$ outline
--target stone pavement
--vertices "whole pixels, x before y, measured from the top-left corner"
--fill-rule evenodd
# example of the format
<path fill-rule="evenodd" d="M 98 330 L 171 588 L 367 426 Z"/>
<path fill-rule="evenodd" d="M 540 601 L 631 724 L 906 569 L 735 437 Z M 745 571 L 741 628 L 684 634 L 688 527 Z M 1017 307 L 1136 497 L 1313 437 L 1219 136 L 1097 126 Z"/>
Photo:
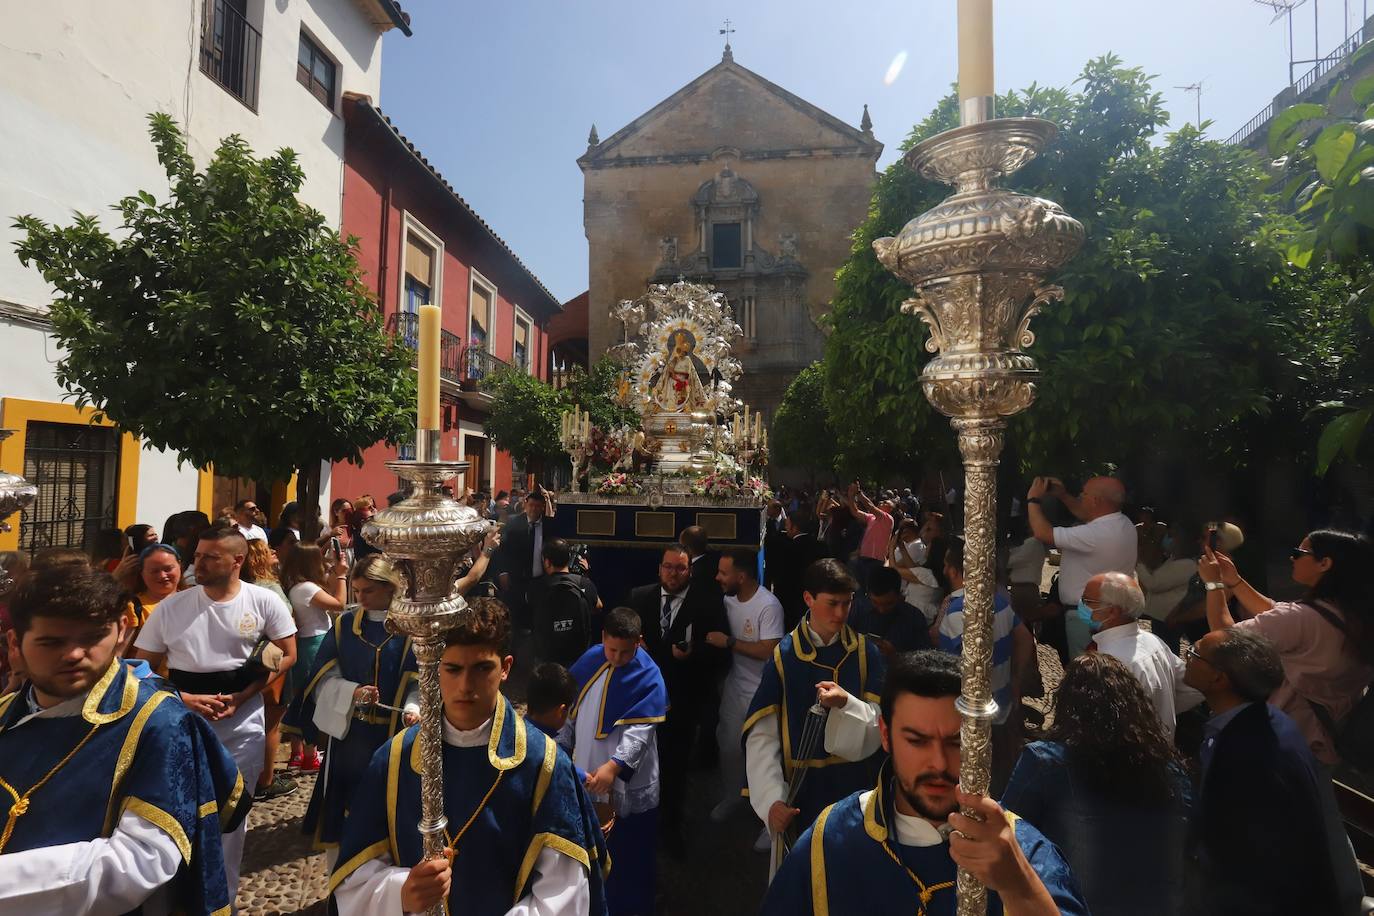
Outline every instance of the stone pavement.
<path fill-rule="evenodd" d="M 659 855 L 659 916 L 744 916 L 756 913 L 766 889 L 767 855 L 751 850 L 761 826 L 748 805 L 743 803 L 724 824 L 712 823 L 708 813 L 719 798 L 720 788 L 716 769 L 701 769 L 690 774 L 689 797 L 700 801 L 688 812 L 687 833 L 689 856 L 680 862 Z M 327 879 L 323 854 L 314 854 L 300 828 L 315 776 L 300 776 L 300 789 L 293 795 L 252 807 L 238 902 L 239 916 L 324 916 Z M 1052 693 L 1063 674 L 1059 659 L 1051 648 L 1039 646 L 1039 661 L 1047 694 Z M 1044 700 L 1025 700 L 1027 705 L 1044 714 L 1047 708 Z M 1038 733 L 1029 732 L 1026 740 L 1034 740 Z"/>
<path fill-rule="evenodd" d="M 294 794 L 265 803 L 256 803 L 249 813 L 249 826 L 237 903 L 238 916 L 285 916 L 289 914 L 324 916 L 327 910 L 324 901 L 328 878 L 323 854 L 314 854 L 310 848 L 309 839 L 299 831 L 315 780 L 314 775 L 296 777 L 301 787 Z"/>

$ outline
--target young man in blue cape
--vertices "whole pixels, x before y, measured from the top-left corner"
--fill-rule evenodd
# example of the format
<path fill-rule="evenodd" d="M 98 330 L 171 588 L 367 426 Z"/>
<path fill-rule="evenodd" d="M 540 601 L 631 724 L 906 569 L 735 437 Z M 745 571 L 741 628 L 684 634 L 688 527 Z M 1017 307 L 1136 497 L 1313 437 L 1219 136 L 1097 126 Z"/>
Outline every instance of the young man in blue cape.
<path fill-rule="evenodd" d="M 327 751 L 302 824 L 302 831 L 313 838 L 314 848 L 325 850 L 328 865 L 333 868 L 348 804 L 377 749 L 401 729 L 418 722 L 417 665 L 407 637 L 387 632 L 384 618 L 400 581 L 389 560 L 377 553 L 358 561 L 353 570 L 352 586 L 361 606 L 336 618 L 333 631 L 322 643 L 298 709 L 294 707 L 288 719 L 308 743 L 321 743 L 320 734 L 327 736 Z M 393 708 L 386 709 L 373 705 L 379 703 Z"/>
<path fill-rule="evenodd" d="M 12 641 L 30 678 L 19 690 L 0 699 L 0 912 L 40 916 L 185 913 L 203 915 L 228 912 L 233 900 L 227 884 L 221 836 L 241 822 L 251 801 L 237 767 L 204 718 L 188 709 L 161 678 L 138 679 L 116 653 L 125 636 L 123 617 L 128 599 L 106 572 L 69 565 L 36 573 L 17 590 L 11 603 Z"/>
<path fill-rule="evenodd" d="M 774 837 L 790 829 L 803 830 L 825 806 L 872 784 L 880 766 L 877 699 L 883 682 L 884 663 L 877 646 L 846 625 L 857 583 L 842 563 L 830 558 L 814 562 L 803 575 L 803 597 L 809 612 L 775 649 L 751 704 L 743 728 L 749 801 Z M 818 702 L 829 710 L 822 735 L 805 757 L 801 745 L 809 709 Z M 807 769 L 793 807 L 785 803 L 789 784 L 803 767 Z"/>
<path fill-rule="evenodd" d="M 958 659 L 935 649 L 897 655 L 888 669 L 881 704 L 881 739 L 890 756 L 874 788 L 852 795 L 824 809 L 792 849 L 772 881 L 762 909 L 763 916 L 910 916 L 952 916 L 956 911 L 956 869 L 964 867 L 990 890 L 988 913 L 1021 916 L 1087 915 L 1088 911 L 1069 866 L 1056 847 L 1036 829 L 983 796 L 966 795 L 958 790 L 961 718 L 954 704 L 961 687 Z M 973 807 L 985 818 L 981 822 L 958 813 L 961 804 Z"/>
<path fill-rule="evenodd" d="M 606 887 L 610 916 L 649 916 L 655 908 L 657 818 L 660 795 L 659 764 L 655 730 L 667 715 L 667 690 L 659 668 L 641 644 L 641 620 L 631 608 L 617 607 L 605 616 L 602 644 L 589 648 L 570 670 L 578 689 L 577 699 L 560 734 L 560 743 L 571 751 L 576 765 L 586 773 L 586 787 L 607 822 L 614 817 L 606 839 L 615 870 Z"/>
<path fill-rule="evenodd" d="M 590 799 L 577 781 L 567 755 L 538 729 L 529 728 L 500 691 L 514 661 L 506 651 L 510 635 L 509 616 L 501 602 L 476 600 L 448 634 L 439 668 L 443 702 L 443 768 L 448 847 L 446 856 L 425 860 L 418 825 L 421 819 L 421 763 L 418 725 L 403 731 L 379 748 L 351 800 L 330 888 L 341 916 L 423 911 L 444 900 L 450 912 L 472 916 L 529 916 L 536 913 L 604 914 L 603 875 L 609 863 Z"/>

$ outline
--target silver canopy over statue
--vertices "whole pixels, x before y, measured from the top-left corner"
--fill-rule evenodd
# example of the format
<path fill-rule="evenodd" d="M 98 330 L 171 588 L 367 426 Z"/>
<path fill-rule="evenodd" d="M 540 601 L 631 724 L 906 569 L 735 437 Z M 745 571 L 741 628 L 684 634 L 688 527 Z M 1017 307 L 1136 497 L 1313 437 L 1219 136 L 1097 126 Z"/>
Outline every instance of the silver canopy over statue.
<path fill-rule="evenodd" d="M 710 286 L 681 280 L 668 285 L 652 284 L 641 298 L 619 302 L 609 314 L 624 327 L 622 342 L 609 352 L 622 368 L 615 395 L 620 406 L 633 412 L 640 420 L 613 430 L 593 426 L 589 415 L 576 406 L 564 417 L 561 440 L 573 464 L 573 492 L 579 491 L 583 480 L 600 495 L 632 495 L 649 489 L 650 478 L 666 492 L 698 492 L 708 496 L 751 499 L 764 488 L 763 480 L 750 472 L 761 472 L 767 462 L 767 433 L 757 413 L 750 424 L 750 409 L 731 393 L 743 369 L 731 350 L 742 334 L 726 298 Z M 595 480 L 596 467 L 609 473 Z"/>

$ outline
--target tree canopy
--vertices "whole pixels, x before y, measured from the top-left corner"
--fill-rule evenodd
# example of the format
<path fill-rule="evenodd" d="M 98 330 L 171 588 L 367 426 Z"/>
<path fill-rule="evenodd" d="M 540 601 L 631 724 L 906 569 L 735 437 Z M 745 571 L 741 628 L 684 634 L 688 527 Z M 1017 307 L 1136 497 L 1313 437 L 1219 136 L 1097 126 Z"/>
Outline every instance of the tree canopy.
<path fill-rule="evenodd" d="M 1285 222 L 1252 152 L 1207 140 L 1191 125 L 1155 141 L 1168 116 L 1149 76 L 1109 55 L 1089 62 L 1071 91 L 1034 86 L 998 99 L 1001 116 L 1042 116 L 1060 125 L 1060 137 L 1045 154 L 1008 180 L 1010 187 L 1059 202 L 1086 227 L 1086 247 L 1054 280 L 1066 287 L 1065 301 L 1047 308 L 1031 327 L 1038 338 L 1030 351 L 1042 370 L 1036 404 L 1012 422 L 1008 459 L 1025 468 L 1065 473 L 1140 458 L 1185 442 L 1206 447 L 1213 461 L 1241 462 L 1248 439 L 1233 432 L 1268 415 L 1277 393 L 1292 389 L 1302 361 L 1293 358 L 1292 323 L 1310 294 L 1290 279 L 1280 238 Z M 893 467 L 894 453 L 931 468 L 958 462 L 948 422 L 930 407 L 920 389 L 919 375 L 927 360 L 925 326 L 898 310 L 911 289 L 879 265 L 870 245 L 951 194 L 951 188 L 924 180 L 899 161 L 878 177 L 868 219 L 856 230 L 852 255 L 838 271 L 825 364 L 825 404 L 845 470 L 875 472 Z M 904 149 L 957 124 L 956 103 L 952 94 L 909 134 Z"/>
<path fill-rule="evenodd" d="M 26 235 L 16 246 L 21 263 L 35 265 L 57 292 L 50 309 L 54 336 L 64 351 L 55 370 L 60 384 L 120 427 L 200 468 L 213 462 L 219 474 L 279 481 L 300 470 L 307 499 L 316 496 L 320 461 L 361 461 L 362 450 L 381 439 L 395 441 L 413 429 L 415 383 L 410 352 L 385 333 L 380 308 L 367 290 L 353 252 L 357 240 L 343 239 L 322 214 L 297 200 L 304 174 L 289 148 L 259 160 L 236 134 L 223 140 L 205 170 L 198 172 L 180 128 L 166 114 L 153 114 L 149 131 L 171 190 L 165 203 L 144 189 L 119 201 L 120 227 L 115 237 L 103 230 L 95 216 L 78 214 L 71 226 L 49 225 L 29 215 L 15 221 Z"/>

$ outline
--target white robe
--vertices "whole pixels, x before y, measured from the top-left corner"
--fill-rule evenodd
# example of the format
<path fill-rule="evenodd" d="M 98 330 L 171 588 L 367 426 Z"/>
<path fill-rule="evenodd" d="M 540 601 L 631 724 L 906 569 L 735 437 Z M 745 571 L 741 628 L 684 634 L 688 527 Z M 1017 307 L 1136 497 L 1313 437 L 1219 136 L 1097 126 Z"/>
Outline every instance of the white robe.
<path fill-rule="evenodd" d="M 536 875 L 529 892 L 508 911 L 506 916 L 559 916 L 563 914 L 586 913 L 590 907 L 590 882 L 586 869 L 581 863 L 549 846 L 543 846 L 535 862 Z M 334 896 L 340 916 L 366 916 L 401 913 L 401 890 L 410 872 L 409 868 L 395 866 L 389 854 L 384 853 L 360 866 L 339 885 Z M 457 747 L 487 747 L 492 725 L 490 718 L 475 730 L 464 731 L 455 728 L 445 719 L 443 723 L 444 742 Z"/>
<path fill-rule="evenodd" d="M 568 721 L 560 732 L 559 741 L 579 768 L 590 774 L 613 758 L 633 770 L 630 779 L 616 778 L 609 794 L 591 795 L 594 802 L 610 802 L 616 814 L 626 816 L 651 810 L 658 806 L 660 794 L 659 765 L 654 723 L 645 723 L 618 726 L 610 730 L 605 738 L 597 738 L 597 711 L 602 708 L 602 696 L 609 681 L 609 667 L 592 682 L 578 708 L 586 713 Z"/>
<path fill-rule="evenodd" d="M 134 813 L 124 812 L 111 836 L 0 855 L 0 913 L 4 916 L 116 916 L 142 906 L 147 916 L 164 916 L 172 911 L 169 885 L 183 861 L 175 839 Z M 86 693 L 20 719 L 9 731 L 19 730 L 32 718 L 57 718 L 81 715 Z M 17 697 L 14 702 L 26 702 L 29 697 Z"/>

